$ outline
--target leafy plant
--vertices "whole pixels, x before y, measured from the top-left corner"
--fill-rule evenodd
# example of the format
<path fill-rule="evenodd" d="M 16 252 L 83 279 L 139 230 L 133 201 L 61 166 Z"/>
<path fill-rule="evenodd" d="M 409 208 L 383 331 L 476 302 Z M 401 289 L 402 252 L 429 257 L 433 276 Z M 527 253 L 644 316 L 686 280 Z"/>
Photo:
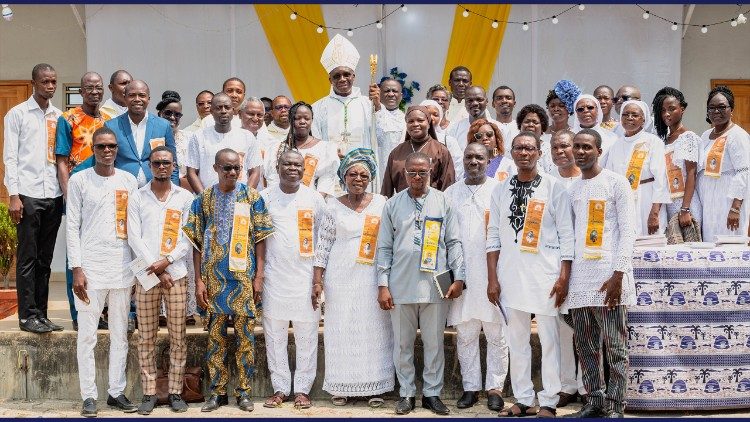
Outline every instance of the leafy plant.
<path fill-rule="evenodd" d="M 8 206 L 4 203 L 0 203 L 0 274 L 3 278 L 4 282 L 4 288 L 8 289 L 9 285 L 8 275 L 16 255 L 17 245 L 18 244 L 16 226 L 12 221 L 9 214 Z"/>
<path fill-rule="evenodd" d="M 402 86 L 402 99 L 399 105 L 399 109 L 403 111 L 405 110 L 407 104 L 410 104 L 415 92 L 420 90 L 420 84 L 416 81 L 412 81 L 407 84 L 406 78 L 408 75 L 398 70 L 398 66 L 390 69 L 390 77 L 383 77 L 380 82 L 382 83 L 384 80 L 392 78 L 398 81 Z"/>

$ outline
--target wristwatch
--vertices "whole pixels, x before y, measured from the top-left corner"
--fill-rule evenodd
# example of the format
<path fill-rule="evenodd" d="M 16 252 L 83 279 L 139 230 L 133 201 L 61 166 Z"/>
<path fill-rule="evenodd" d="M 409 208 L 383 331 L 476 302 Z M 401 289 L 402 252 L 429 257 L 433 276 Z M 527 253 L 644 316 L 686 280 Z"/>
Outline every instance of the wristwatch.
<path fill-rule="evenodd" d="M 174 258 L 170 255 L 166 255 L 165 258 L 169 263 L 169 264 L 173 264 L 174 262 Z"/>

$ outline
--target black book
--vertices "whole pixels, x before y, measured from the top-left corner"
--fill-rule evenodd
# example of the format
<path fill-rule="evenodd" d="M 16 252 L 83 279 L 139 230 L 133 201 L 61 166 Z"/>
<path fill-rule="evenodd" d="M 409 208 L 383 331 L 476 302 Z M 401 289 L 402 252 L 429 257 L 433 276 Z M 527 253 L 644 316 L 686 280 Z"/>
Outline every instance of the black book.
<path fill-rule="evenodd" d="M 442 298 L 446 298 L 446 295 L 449 288 L 454 281 L 454 276 L 452 270 L 447 270 L 447 271 L 433 275 L 434 283 L 438 292 Z"/>

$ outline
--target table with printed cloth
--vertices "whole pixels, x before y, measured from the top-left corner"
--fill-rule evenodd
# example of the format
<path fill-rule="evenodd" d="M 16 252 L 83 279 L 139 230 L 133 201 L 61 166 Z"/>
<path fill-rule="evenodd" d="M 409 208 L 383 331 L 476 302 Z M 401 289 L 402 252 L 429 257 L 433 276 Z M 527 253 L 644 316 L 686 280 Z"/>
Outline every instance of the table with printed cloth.
<path fill-rule="evenodd" d="M 669 246 L 661 248 L 635 249 L 633 261 L 637 303 L 628 309 L 628 339 L 629 359 L 627 401 L 627 410 L 704 410 L 750 408 L 750 249 L 744 246 L 709 249 L 693 249 L 683 246 Z"/>

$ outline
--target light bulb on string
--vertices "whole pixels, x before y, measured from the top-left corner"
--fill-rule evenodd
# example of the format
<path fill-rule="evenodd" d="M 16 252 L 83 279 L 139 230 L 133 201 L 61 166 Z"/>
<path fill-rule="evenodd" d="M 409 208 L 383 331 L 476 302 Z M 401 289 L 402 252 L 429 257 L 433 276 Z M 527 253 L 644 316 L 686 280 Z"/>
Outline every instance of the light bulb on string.
<path fill-rule="evenodd" d="M 578 7 L 579 10 L 581 11 L 585 10 L 585 5 L 583 4 L 579 4 Z"/>
<path fill-rule="evenodd" d="M 468 9 L 466 9 L 462 12 L 462 16 L 465 18 L 469 17 L 470 13 Z"/>
<path fill-rule="evenodd" d="M 738 25 L 737 20 L 733 18 L 730 23 L 730 24 L 732 27 L 736 27 Z"/>
<path fill-rule="evenodd" d="M 675 22 L 673 22 L 671 26 L 671 28 L 674 32 L 675 31 L 678 29 L 678 24 Z"/>
<path fill-rule="evenodd" d="M 528 31 L 529 27 L 528 23 L 526 22 L 524 22 L 522 26 L 522 30 L 524 31 Z"/>
<path fill-rule="evenodd" d="M 13 18 L 13 12 L 11 8 L 6 4 L 2 4 L 2 17 L 7 21 L 11 21 Z"/>
<path fill-rule="evenodd" d="M 404 4 L 403 4 L 399 7 L 401 7 L 402 12 L 407 12 L 407 10 L 408 10 L 406 5 Z"/>
<path fill-rule="evenodd" d="M 290 19 L 292 20 L 296 20 L 297 18 L 297 14 L 296 12 L 292 12 L 290 15 Z"/>
<path fill-rule="evenodd" d="M 646 11 L 642 14 L 643 19 L 649 19 L 650 15 L 650 13 L 648 10 Z"/>
<path fill-rule="evenodd" d="M 559 21 L 560 20 L 556 17 L 558 16 L 553 16 L 552 21 L 553 24 L 557 24 Z"/>
<path fill-rule="evenodd" d="M 745 24 L 747 21 L 747 19 L 743 13 L 740 13 L 737 18 L 737 19 L 738 24 Z"/>
<path fill-rule="evenodd" d="M 383 25 L 381 21 L 377 21 L 376 24 L 376 28 L 378 29 L 382 29 L 383 27 Z"/>
<path fill-rule="evenodd" d="M 705 34 L 709 31 L 708 30 L 707 26 L 703 25 L 701 29 L 701 31 L 704 35 Z"/>
<path fill-rule="evenodd" d="M 322 26 L 318 26 L 316 30 L 316 31 L 318 34 L 322 34 L 324 32 L 324 28 Z"/>
<path fill-rule="evenodd" d="M 495 29 L 499 27 L 499 24 L 497 20 L 494 20 L 491 25 L 493 29 Z"/>
<path fill-rule="evenodd" d="M 351 29 L 350 28 L 347 32 L 347 36 L 352 37 L 354 34 L 353 30 Z"/>

